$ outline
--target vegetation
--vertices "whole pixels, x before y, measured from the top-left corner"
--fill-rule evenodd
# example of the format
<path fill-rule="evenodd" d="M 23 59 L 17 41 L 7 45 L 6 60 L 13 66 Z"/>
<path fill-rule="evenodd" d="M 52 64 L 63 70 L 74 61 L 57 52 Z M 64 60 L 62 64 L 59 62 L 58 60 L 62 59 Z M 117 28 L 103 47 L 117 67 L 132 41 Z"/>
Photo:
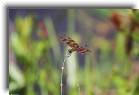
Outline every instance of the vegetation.
<path fill-rule="evenodd" d="M 64 71 L 62 74 L 63 82 L 63 90 L 62 88 L 63 95 L 128 95 L 139 95 L 139 10 L 127 9 L 119 9 L 115 10 L 105 9 L 76 9 L 33 9 L 22 9 L 16 10 L 17 14 L 15 15 L 13 21 L 10 17 L 13 14 L 9 13 L 9 87 L 10 94 L 29 95 L 60 95 L 61 72 L 62 63 L 66 55 L 67 51 L 70 47 L 60 42 L 59 38 L 62 34 L 63 36 L 70 37 L 82 46 L 87 44 L 89 49 L 93 52 L 82 55 L 77 52 L 73 52 L 70 57 L 67 58 L 64 67 Z M 22 17 L 22 12 L 27 14 Z M 16 11 L 11 9 L 10 9 L 9 12 Z M 40 14 L 41 10 L 43 14 Z"/>

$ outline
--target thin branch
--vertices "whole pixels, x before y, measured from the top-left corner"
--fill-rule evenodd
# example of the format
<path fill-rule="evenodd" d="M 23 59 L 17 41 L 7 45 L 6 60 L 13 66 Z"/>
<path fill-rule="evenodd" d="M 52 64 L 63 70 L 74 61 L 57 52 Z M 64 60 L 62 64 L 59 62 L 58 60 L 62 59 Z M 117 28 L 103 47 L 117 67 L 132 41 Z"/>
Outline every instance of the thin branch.
<path fill-rule="evenodd" d="M 78 89 L 78 91 L 79 95 L 80 95 L 80 87 L 77 83 Z"/>
<path fill-rule="evenodd" d="M 63 86 L 63 82 L 62 79 L 63 81 L 63 77 L 64 65 L 65 63 L 67 58 L 71 56 L 71 53 L 68 53 L 65 57 L 63 63 L 62 62 L 61 73 L 61 84 L 60 82 L 61 90 L 61 95 L 62 95 Z"/>

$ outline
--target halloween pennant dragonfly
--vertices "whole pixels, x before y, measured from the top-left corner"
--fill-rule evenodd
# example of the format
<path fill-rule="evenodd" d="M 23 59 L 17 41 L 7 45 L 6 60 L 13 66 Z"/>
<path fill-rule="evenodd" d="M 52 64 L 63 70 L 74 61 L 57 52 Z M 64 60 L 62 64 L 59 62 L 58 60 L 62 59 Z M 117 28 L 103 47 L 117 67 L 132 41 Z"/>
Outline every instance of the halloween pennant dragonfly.
<path fill-rule="evenodd" d="M 79 52 L 81 54 L 85 54 L 87 52 L 92 52 L 89 50 L 84 48 L 88 45 L 83 46 L 85 47 L 80 47 L 76 42 L 69 37 L 68 38 L 60 37 L 61 41 L 65 42 L 65 43 L 71 47 L 72 48 L 67 51 L 70 53 L 71 53 L 75 51 Z"/>

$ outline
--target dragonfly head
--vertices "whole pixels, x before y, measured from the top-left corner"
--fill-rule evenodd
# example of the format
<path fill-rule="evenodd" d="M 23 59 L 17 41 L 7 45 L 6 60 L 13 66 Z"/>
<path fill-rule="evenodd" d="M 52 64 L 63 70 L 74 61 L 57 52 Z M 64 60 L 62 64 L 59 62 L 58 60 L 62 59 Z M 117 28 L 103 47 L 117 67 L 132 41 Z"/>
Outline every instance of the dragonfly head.
<path fill-rule="evenodd" d="M 76 50 L 73 49 L 68 49 L 68 51 L 70 54 Z"/>

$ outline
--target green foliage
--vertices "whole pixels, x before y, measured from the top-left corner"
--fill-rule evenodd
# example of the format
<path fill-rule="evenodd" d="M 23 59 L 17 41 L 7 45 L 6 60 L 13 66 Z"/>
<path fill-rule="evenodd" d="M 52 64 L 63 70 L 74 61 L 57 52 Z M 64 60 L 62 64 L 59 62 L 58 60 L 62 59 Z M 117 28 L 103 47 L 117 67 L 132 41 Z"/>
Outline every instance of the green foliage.
<path fill-rule="evenodd" d="M 57 81 L 58 77 L 58 73 L 54 73 L 58 71 L 57 70 L 54 66 L 53 68 L 52 65 L 51 61 L 49 57 L 49 50 L 51 47 L 49 40 L 45 39 L 46 40 L 41 39 L 37 41 L 34 41 L 32 35 L 34 26 L 34 21 L 33 16 L 29 15 L 28 17 L 22 18 L 19 16 L 16 17 L 15 22 L 15 32 L 13 33 L 12 34 L 10 38 L 10 45 L 12 48 L 15 54 L 16 59 L 17 57 L 17 62 L 20 64 L 23 71 L 18 72 L 20 71 L 17 68 L 16 70 L 17 66 L 14 70 L 12 64 L 10 66 L 10 74 L 9 78 L 11 79 L 10 84 L 10 93 L 14 92 L 15 93 L 19 93 L 18 90 L 23 88 L 24 86 L 25 90 L 25 92 L 19 94 L 28 95 L 38 95 L 35 93 L 39 93 L 33 88 L 35 88 L 35 84 L 38 83 L 42 95 L 46 95 L 46 93 L 50 93 L 54 95 L 59 92 L 58 86 L 55 85 L 59 82 Z M 15 78 L 21 78 L 21 80 L 20 81 Z M 57 88 L 57 90 L 53 91 L 55 88 L 56 86 Z M 49 78 L 49 75 L 51 71 L 51 75 Z M 13 82 L 11 82 L 14 81 L 15 81 L 14 85 Z M 40 64 L 41 66 L 41 67 L 39 66 Z M 52 68 L 54 69 L 49 69 Z M 22 74 L 17 74 L 20 73 Z M 16 72 L 18 73 L 15 73 Z"/>
<path fill-rule="evenodd" d="M 9 88 L 10 92 L 14 92 L 15 90 L 19 90 L 25 86 L 25 78 L 23 76 L 23 72 L 19 69 L 20 68 L 15 65 L 17 64 L 11 63 L 9 65 L 9 76 L 10 74 L 9 79 L 9 86 L 10 90 Z"/>

